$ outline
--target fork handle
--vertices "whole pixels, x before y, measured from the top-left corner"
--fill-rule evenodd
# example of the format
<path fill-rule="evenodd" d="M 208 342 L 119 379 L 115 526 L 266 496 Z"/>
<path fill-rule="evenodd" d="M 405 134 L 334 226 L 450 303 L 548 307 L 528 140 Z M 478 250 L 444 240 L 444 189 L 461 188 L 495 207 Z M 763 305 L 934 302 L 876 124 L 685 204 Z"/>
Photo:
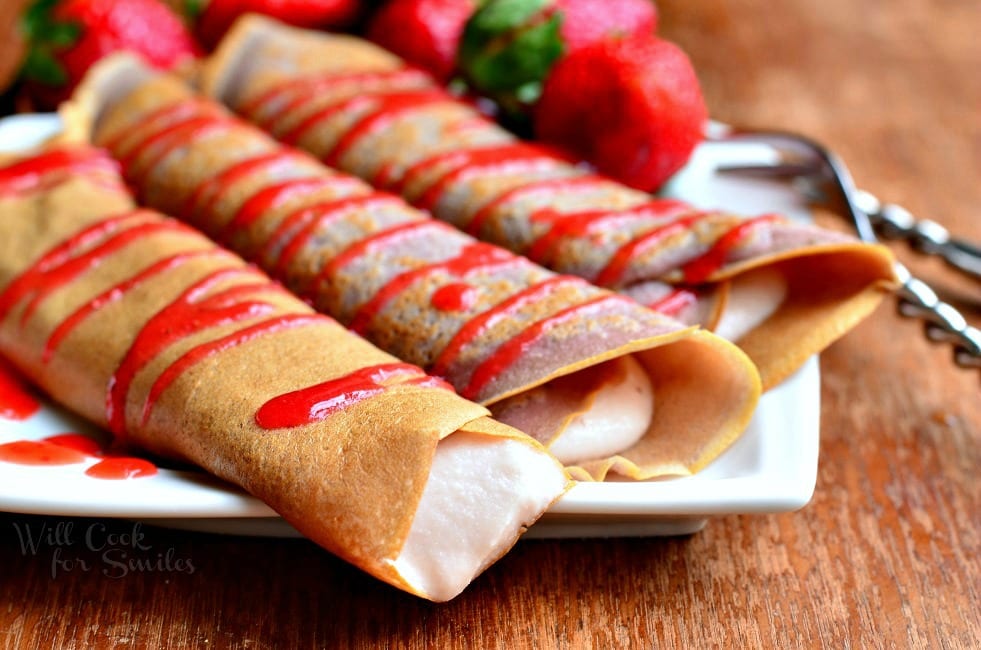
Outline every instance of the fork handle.
<path fill-rule="evenodd" d="M 967 241 L 953 236 L 941 224 L 928 220 L 917 220 L 910 212 L 898 205 L 882 202 L 869 192 L 857 190 L 854 195 L 858 207 L 869 216 L 869 220 L 877 234 L 887 239 L 903 239 L 915 250 L 922 253 L 941 257 L 947 265 L 981 282 L 981 248 Z"/>
<path fill-rule="evenodd" d="M 905 317 L 923 319 L 927 337 L 934 341 L 951 343 L 954 348 L 954 360 L 957 365 L 966 368 L 981 368 L 981 331 L 971 326 L 957 309 L 950 305 L 941 301 L 933 290 L 925 283 L 911 275 L 908 269 L 900 263 L 895 263 L 895 269 L 900 285 L 896 292 L 899 299 L 899 312 Z"/>

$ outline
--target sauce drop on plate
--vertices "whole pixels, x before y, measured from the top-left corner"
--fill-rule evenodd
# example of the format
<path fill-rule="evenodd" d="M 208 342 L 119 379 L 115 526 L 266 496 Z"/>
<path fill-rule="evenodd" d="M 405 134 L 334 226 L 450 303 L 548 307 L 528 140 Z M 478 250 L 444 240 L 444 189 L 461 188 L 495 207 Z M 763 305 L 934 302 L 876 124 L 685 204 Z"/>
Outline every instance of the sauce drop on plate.
<path fill-rule="evenodd" d="M 120 480 L 152 476 L 157 473 L 157 467 L 148 460 L 132 457 L 111 457 L 103 460 L 90 467 L 85 471 L 86 475 L 95 478 L 113 480 Z"/>
<path fill-rule="evenodd" d="M 64 433 L 51 436 L 45 438 L 44 442 L 50 443 L 65 448 L 77 451 L 90 456 L 97 456 L 102 454 L 102 447 L 97 441 L 85 435 L 76 433 Z"/>
<path fill-rule="evenodd" d="M 23 465 L 48 466 L 69 465 L 84 462 L 89 456 L 80 451 L 49 442 L 43 441 L 19 440 L 0 445 L 0 461 Z"/>

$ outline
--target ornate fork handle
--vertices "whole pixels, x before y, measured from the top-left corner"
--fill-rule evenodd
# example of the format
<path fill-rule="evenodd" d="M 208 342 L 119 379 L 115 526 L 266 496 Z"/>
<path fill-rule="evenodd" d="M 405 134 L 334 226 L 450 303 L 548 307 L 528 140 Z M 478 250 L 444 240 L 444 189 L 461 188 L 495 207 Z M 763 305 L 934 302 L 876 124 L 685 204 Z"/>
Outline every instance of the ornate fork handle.
<path fill-rule="evenodd" d="M 953 237 L 944 227 L 933 221 L 916 219 L 909 211 L 895 204 L 883 203 L 871 193 L 861 190 L 856 190 L 854 196 L 855 203 L 868 217 L 877 234 L 885 239 L 904 240 L 917 251 L 929 255 L 939 256 L 951 267 L 981 281 L 981 249 L 967 241 Z"/>
<path fill-rule="evenodd" d="M 954 360 L 957 365 L 966 368 L 981 368 L 981 331 L 969 325 L 961 313 L 950 305 L 941 301 L 936 294 L 927 284 L 911 275 L 908 269 L 900 263 L 895 263 L 895 269 L 900 285 L 896 292 L 899 299 L 899 310 L 902 315 L 923 320 L 927 337 L 934 341 L 951 343 L 954 348 Z"/>
<path fill-rule="evenodd" d="M 924 320 L 926 336 L 933 341 L 950 343 L 953 347 L 953 357 L 956 364 L 964 368 L 981 368 L 981 331 L 971 326 L 956 308 L 940 300 L 934 291 L 929 285 L 913 276 L 907 268 L 899 262 L 894 262 L 894 269 L 900 285 L 896 292 L 898 300 L 898 310 L 902 316 Z M 870 242 L 876 242 L 874 218 L 862 204 L 863 200 L 871 209 L 873 199 L 883 213 L 886 207 L 894 215 L 907 214 L 913 230 L 919 230 L 913 216 L 898 206 L 882 206 L 874 196 L 856 188 L 848 169 L 838 157 L 822 147 L 820 151 L 830 173 L 828 180 L 837 191 L 861 239 Z M 951 241 L 948 234 L 946 241 Z"/>

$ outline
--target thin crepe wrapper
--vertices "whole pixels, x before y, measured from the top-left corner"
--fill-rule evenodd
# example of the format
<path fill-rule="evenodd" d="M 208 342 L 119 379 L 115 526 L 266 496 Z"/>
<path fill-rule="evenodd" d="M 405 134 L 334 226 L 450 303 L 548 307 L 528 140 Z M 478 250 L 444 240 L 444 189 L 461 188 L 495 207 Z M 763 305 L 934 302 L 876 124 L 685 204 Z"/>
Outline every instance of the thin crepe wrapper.
<path fill-rule="evenodd" d="M 473 369 L 510 336 L 533 320 L 594 299 L 614 298 L 600 314 L 586 314 L 552 330 L 524 352 L 514 366 L 485 385 L 485 389 L 470 397 L 487 405 L 572 372 L 631 352 L 649 369 L 655 393 L 655 417 L 650 430 L 638 444 L 616 456 L 568 468 L 580 480 L 603 480 L 610 470 L 634 479 L 694 473 L 722 452 L 745 429 L 760 394 L 758 375 L 744 354 L 733 345 L 706 332 L 687 327 L 578 280 L 554 295 L 531 305 L 513 318 L 502 320 L 446 370 L 447 376 L 458 388 L 465 387 Z M 194 99 L 190 89 L 175 80 L 120 57 L 97 66 L 65 111 L 67 121 L 92 134 L 96 144 L 108 144 L 117 156 L 128 160 L 126 171 L 147 202 L 163 210 L 188 214 L 186 207 L 195 187 L 243 159 L 285 149 L 253 127 L 227 116 L 227 127 L 187 137 L 187 142 L 162 158 L 151 147 L 131 158 L 142 128 L 163 108 Z M 517 273 L 496 271 L 467 280 L 481 287 L 482 299 L 467 312 L 448 313 L 429 307 L 436 284 L 425 281 L 405 290 L 373 319 L 368 338 L 406 360 L 428 368 L 463 322 L 520 290 L 554 274 L 515 257 Z M 348 279 L 336 275 L 318 291 L 310 293 L 311 277 L 319 275 L 326 255 L 337 254 L 339 241 L 350 244 L 336 224 L 319 232 L 320 248 L 311 248 L 312 260 L 295 263 L 281 278 L 323 310 L 348 324 L 356 306 L 371 297 L 366 285 L 378 282 L 387 263 L 381 257 L 370 260 L 368 271 Z M 208 209 L 199 209 L 191 220 L 208 233 L 226 233 L 233 248 L 271 270 L 278 262 L 261 255 L 278 223 L 301 206 L 324 200 L 316 191 L 267 211 L 253 227 L 229 234 L 226 226 L 246 197 L 274 179 L 260 172 L 245 179 Z M 433 260 L 474 241 L 394 199 L 387 212 L 406 222 L 425 220 L 437 229 L 400 254 Z M 310 159 L 296 163 L 319 177 L 339 177 Z M 373 192 L 368 185 L 345 176 L 344 187 L 358 196 Z M 354 212 L 360 224 L 373 221 L 369 212 Z M 201 112 L 220 110 L 216 105 L 206 105 Z M 379 229 L 370 223 L 365 232 Z"/>
<path fill-rule="evenodd" d="M 529 245 L 549 227 L 534 221 L 531 213 L 546 206 L 564 212 L 587 210 L 624 210 L 649 202 L 651 197 L 603 178 L 592 191 L 556 191 L 544 199 L 509 201 L 493 209 L 475 232 L 471 221 L 484 205 L 510 190 L 535 179 L 584 177 L 588 172 L 545 152 L 554 164 L 490 178 L 486 176 L 452 183 L 439 201 L 429 207 L 437 217 L 560 272 L 574 274 L 639 298 L 648 292 L 649 284 L 687 285 L 683 265 L 706 250 L 743 218 L 718 211 L 678 236 L 669 237 L 631 260 L 621 272 L 605 277 L 602 272 L 618 247 L 666 222 L 663 215 L 616 221 L 592 228 L 586 236 L 565 237 L 548 250 L 536 251 Z M 724 283 L 750 270 L 766 267 L 778 268 L 788 281 L 788 296 L 777 313 L 737 341 L 759 367 L 765 389 L 774 386 L 868 315 L 894 282 L 892 254 L 885 247 L 866 244 L 846 235 L 782 219 L 756 226 L 717 269 L 697 280 L 701 293 L 713 286 L 724 290 Z M 392 54 L 354 37 L 294 29 L 256 15 L 240 19 L 202 70 L 202 89 L 281 137 L 335 97 L 362 96 L 385 85 L 356 74 L 401 70 L 406 64 Z M 471 106 L 446 95 L 444 101 L 428 101 L 358 140 L 337 157 L 330 153 L 363 106 L 346 116 L 336 115 L 305 131 L 296 144 L 342 168 L 383 186 L 389 184 L 413 163 L 444 151 L 515 143 L 518 139 L 482 116 Z M 334 84 L 324 82 L 297 92 L 311 100 L 266 123 L 272 103 L 257 101 L 263 94 L 296 80 L 322 78 L 336 74 L 348 77 Z M 418 202 L 446 167 L 438 166 L 399 188 L 407 198 Z M 396 84 L 405 92 L 439 92 L 437 82 L 422 73 L 405 74 Z"/>
<path fill-rule="evenodd" d="M 396 587 L 426 597 L 398 574 L 392 564 L 404 543 L 421 497 L 438 440 L 459 431 L 538 446 L 524 435 L 486 417 L 488 411 L 446 389 L 397 385 L 312 424 L 266 431 L 256 424 L 256 410 L 271 398 L 394 359 L 261 276 L 268 287 L 260 296 L 274 310 L 242 323 L 205 329 L 169 346 L 137 373 L 126 396 L 124 440 L 161 455 L 193 463 L 259 497 L 302 533 L 335 554 Z M 24 311 L 33 293 L 16 302 L 0 322 L 0 351 L 54 399 L 102 427 L 110 428 L 106 405 L 109 382 L 145 322 L 194 283 L 219 269 L 245 269 L 252 279 L 262 274 L 184 225 L 180 230 L 145 234 L 44 297 L 25 321 Z M 119 179 L 79 172 L 29 194 L 0 194 L 0 295 L 50 249 L 91 225 L 134 209 L 133 201 Z M 141 410 L 152 384 L 169 365 L 194 346 L 213 341 L 258 320 L 280 316 L 308 317 L 311 323 L 258 337 L 217 353 L 190 367 L 160 395 L 147 421 L 142 423 Z M 55 328 L 79 307 L 160 259 L 191 251 L 210 251 L 154 276 L 94 311 L 74 327 L 46 362 L 43 351 Z M 146 222 L 173 222 L 159 214 L 144 211 Z M 15 157 L 0 157 L 0 166 Z M 218 288 L 241 283 L 239 278 Z"/>

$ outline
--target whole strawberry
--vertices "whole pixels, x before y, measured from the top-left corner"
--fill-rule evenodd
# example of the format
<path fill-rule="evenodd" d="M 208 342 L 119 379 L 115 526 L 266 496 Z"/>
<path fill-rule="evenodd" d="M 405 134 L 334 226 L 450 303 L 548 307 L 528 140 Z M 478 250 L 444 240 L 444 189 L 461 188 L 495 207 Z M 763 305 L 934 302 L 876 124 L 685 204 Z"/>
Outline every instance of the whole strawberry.
<path fill-rule="evenodd" d="M 492 97 L 511 113 L 521 113 L 537 99 L 543 81 L 557 60 L 595 42 L 602 40 L 653 34 L 658 16 L 651 0 L 488 0 L 467 22 L 458 55 L 458 66 L 471 87 L 478 93 Z"/>
<path fill-rule="evenodd" d="M 696 76 L 688 57 L 676 46 L 655 36 L 603 40 L 570 54 L 555 65 L 545 83 L 541 97 L 534 111 L 534 130 L 538 138 L 571 151 L 596 166 L 601 171 L 635 188 L 653 191 L 685 164 L 701 137 L 707 111 Z"/>
<path fill-rule="evenodd" d="M 126 50 L 137 52 L 152 65 L 162 68 L 172 68 L 198 55 L 199 49 L 180 18 L 159 0 L 39 0 L 27 9 L 22 18 L 22 24 L 28 43 L 28 52 L 20 73 L 37 108 L 51 108 L 68 96 L 92 64 L 112 52 Z"/>
<path fill-rule="evenodd" d="M 362 9 L 359 0 L 170 0 L 182 4 L 182 12 L 195 26 L 196 33 L 206 46 L 214 47 L 236 19 L 245 13 L 259 13 L 299 27 L 325 29 L 346 27 L 352 23 Z"/>
<path fill-rule="evenodd" d="M 412 63 L 428 71 L 442 81 L 447 81 L 456 70 L 456 55 L 465 24 L 478 5 L 478 0 L 390 0 L 372 16 L 367 29 L 368 38 Z"/>

